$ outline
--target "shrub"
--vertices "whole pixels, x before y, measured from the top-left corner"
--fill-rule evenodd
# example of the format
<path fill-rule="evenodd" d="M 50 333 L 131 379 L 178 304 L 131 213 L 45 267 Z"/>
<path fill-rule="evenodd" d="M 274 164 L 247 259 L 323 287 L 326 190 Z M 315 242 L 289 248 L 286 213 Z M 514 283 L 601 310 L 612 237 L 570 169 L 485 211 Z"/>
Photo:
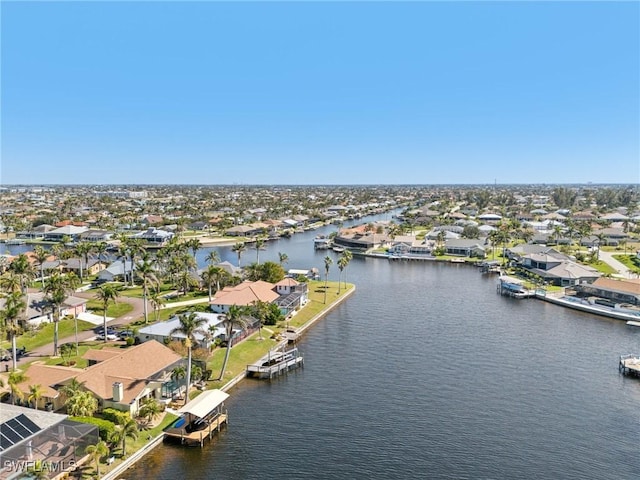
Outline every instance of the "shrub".
<path fill-rule="evenodd" d="M 101 439 L 108 442 L 112 437 L 112 436 L 115 431 L 115 424 L 108 420 L 91 417 L 69 417 L 69 419 L 83 423 L 90 424 L 97 426 L 99 430 L 99 435 Z"/>
<path fill-rule="evenodd" d="M 125 419 L 130 418 L 130 414 L 128 412 L 124 412 L 111 408 L 107 408 L 103 410 L 102 415 L 104 419 L 109 421 L 115 424 L 122 424 Z"/>
<path fill-rule="evenodd" d="M 135 339 L 132 337 L 127 337 L 126 340 L 126 346 L 129 346 L 127 347 L 134 345 Z"/>

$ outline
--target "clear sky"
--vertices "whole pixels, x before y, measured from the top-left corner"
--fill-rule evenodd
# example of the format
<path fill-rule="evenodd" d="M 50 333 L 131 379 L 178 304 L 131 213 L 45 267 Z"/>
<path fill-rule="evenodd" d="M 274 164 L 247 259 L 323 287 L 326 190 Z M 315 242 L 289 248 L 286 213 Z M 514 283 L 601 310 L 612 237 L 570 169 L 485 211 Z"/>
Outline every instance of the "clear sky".
<path fill-rule="evenodd" d="M 1 184 L 65 183 L 295 184 L 562 183 L 640 183 L 640 4 L 636 2 L 216 2 L 1 2 Z"/>

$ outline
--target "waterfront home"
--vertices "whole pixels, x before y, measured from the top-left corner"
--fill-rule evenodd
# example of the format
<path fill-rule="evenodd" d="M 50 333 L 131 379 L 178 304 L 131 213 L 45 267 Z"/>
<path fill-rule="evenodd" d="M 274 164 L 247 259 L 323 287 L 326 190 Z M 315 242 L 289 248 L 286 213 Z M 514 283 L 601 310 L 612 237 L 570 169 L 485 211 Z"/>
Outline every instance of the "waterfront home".
<path fill-rule="evenodd" d="M 269 282 L 261 281 L 252 282 L 246 281 L 232 287 L 226 287 L 215 294 L 211 304 L 211 309 L 216 313 L 227 313 L 232 305 L 243 306 L 252 306 L 256 301 L 261 301 L 270 303 L 276 300 L 280 295 L 274 290 L 275 285 Z"/>
<path fill-rule="evenodd" d="M 0 479 L 27 478 L 36 478 L 25 473 L 29 467 L 36 468 L 39 464 L 42 470 L 36 470 L 37 473 L 44 473 L 48 476 L 39 478 L 66 478 L 67 472 L 75 469 L 90 458 L 84 453 L 87 446 L 96 444 L 100 438 L 97 426 L 70 420 L 67 415 L 32 409 L 14 405 L 3 405 L 0 411 L 1 453 L 3 462 L 0 466 Z"/>
<path fill-rule="evenodd" d="M 17 238 L 32 239 L 43 239 L 47 233 L 57 228 L 53 226 L 48 224 L 42 224 L 30 230 L 21 231 L 17 233 Z"/>
<path fill-rule="evenodd" d="M 148 246 L 160 247 L 165 245 L 175 234 L 166 230 L 163 230 L 152 227 L 143 232 L 139 232 L 131 237 L 142 240 Z"/>
<path fill-rule="evenodd" d="M 359 226 L 340 230 L 333 240 L 334 245 L 356 251 L 363 251 L 380 248 L 388 244 L 391 239 L 387 233 L 384 233 L 384 228 L 382 225 L 374 226 L 372 230 L 368 225 L 361 225 Z M 373 233 L 375 232 L 383 232 L 381 233 Z"/>
<path fill-rule="evenodd" d="M 505 248 L 505 256 L 509 259 L 518 262 L 522 262 L 523 256 L 531 254 L 547 254 L 552 255 L 556 258 L 565 260 L 569 260 L 569 258 L 558 251 L 554 248 L 546 245 L 532 244 L 520 244 Z"/>
<path fill-rule="evenodd" d="M 629 280 L 606 278 L 599 278 L 590 284 L 575 285 L 574 289 L 579 297 L 593 296 L 608 300 L 614 303 L 621 304 L 626 304 L 640 306 L 640 279 L 627 279 Z"/>
<path fill-rule="evenodd" d="M 476 239 L 451 239 L 446 241 L 445 246 L 445 255 L 459 256 L 471 258 L 485 258 L 486 254 L 486 249 L 482 240 Z"/>
<path fill-rule="evenodd" d="M 286 316 L 303 307 L 308 302 L 308 287 L 307 283 L 299 282 L 291 277 L 287 277 L 275 284 L 276 291 L 280 296 L 275 302 L 281 310 L 282 314 Z"/>
<path fill-rule="evenodd" d="M 106 242 L 110 240 L 114 236 L 113 232 L 105 230 L 90 229 L 80 234 L 79 239 L 80 241 L 89 242 Z"/>
<path fill-rule="evenodd" d="M 89 229 L 85 226 L 66 225 L 55 229 L 48 232 L 44 234 L 44 240 L 51 241 L 61 241 L 68 236 L 71 242 L 75 242 L 79 240 L 81 234 L 87 231 Z"/>
<path fill-rule="evenodd" d="M 522 255 L 519 265 L 531 274 L 538 276 L 546 283 L 557 286 L 571 286 L 586 283 L 592 283 L 601 276 L 600 272 L 591 267 L 578 264 L 568 259 L 563 255 L 549 251 L 546 253 L 535 253 Z"/>
<path fill-rule="evenodd" d="M 146 326 L 140 329 L 137 336 L 142 342 L 146 342 L 150 340 L 154 340 L 163 344 L 173 339 L 181 340 L 186 337 L 180 333 L 170 334 L 174 329 L 180 326 L 179 318 L 175 316 L 168 320 Z M 206 319 L 206 323 L 200 328 L 209 332 L 209 336 L 198 333 L 195 334 L 196 344 L 203 348 L 209 348 L 216 339 L 225 340 L 224 316 L 222 314 L 195 312 L 198 318 Z"/>
<path fill-rule="evenodd" d="M 123 349 L 106 349 L 107 355 L 103 355 L 100 361 L 87 368 L 75 377 L 78 382 L 84 382 L 83 387 L 90 392 L 97 398 L 101 409 L 110 408 L 128 412 L 134 417 L 138 411 L 141 403 L 145 398 L 154 398 L 158 400 L 171 400 L 176 390 L 176 386 L 171 377 L 174 368 L 184 363 L 184 359 L 172 350 L 156 341 L 152 340 L 136 346 Z M 92 349 L 85 354 L 88 358 L 92 358 Z M 68 383 L 70 379 L 61 383 Z"/>
<path fill-rule="evenodd" d="M 29 365 L 25 371 L 26 380 L 18 384 L 17 387 L 22 394 L 22 399 L 27 399 L 30 393 L 30 385 L 41 385 L 42 396 L 38 401 L 38 409 L 56 411 L 63 409 L 65 402 L 67 398 L 59 391 L 58 385 L 67 380 L 76 376 L 83 371 L 82 369 L 58 365 L 47 365 L 35 362 Z M 28 407 L 27 401 L 23 400 Z M 3 404 L 2 408 L 6 407 Z"/>
<path fill-rule="evenodd" d="M 434 242 L 419 240 L 414 236 L 407 235 L 405 236 L 397 236 L 391 241 L 391 245 L 388 250 L 389 255 L 393 256 L 412 255 L 420 255 L 431 256 L 434 245 Z"/>

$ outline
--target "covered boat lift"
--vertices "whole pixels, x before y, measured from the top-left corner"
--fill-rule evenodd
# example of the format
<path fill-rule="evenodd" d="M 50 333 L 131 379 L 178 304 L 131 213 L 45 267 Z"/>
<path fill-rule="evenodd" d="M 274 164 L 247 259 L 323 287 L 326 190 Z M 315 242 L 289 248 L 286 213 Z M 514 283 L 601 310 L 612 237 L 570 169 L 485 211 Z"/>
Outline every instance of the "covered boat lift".
<path fill-rule="evenodd" d="M 205 439 L 209 438 L 223 426 L 227 424 L 228 418 L 227 410 L 224 406 L 224 401 L 230 396 L 226 393 L 218 389 L 214 390 L 206 390 L 177 411 L 183 415 L 170 426 L 165 429 L 165 438 L 180 439 L 181 444 L 194 445 L 198 444 L 202 447 Z"/>

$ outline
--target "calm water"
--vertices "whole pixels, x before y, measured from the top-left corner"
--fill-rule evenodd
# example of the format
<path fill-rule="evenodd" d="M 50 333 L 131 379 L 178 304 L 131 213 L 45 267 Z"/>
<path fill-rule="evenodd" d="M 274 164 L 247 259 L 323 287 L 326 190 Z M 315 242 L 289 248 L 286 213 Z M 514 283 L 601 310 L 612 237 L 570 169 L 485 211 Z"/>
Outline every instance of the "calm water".
<path fill-rule="evenodd" d="M 161 445 L 125 474 L 128 479 L 382 479 L 640 479 L 640 381 L 617 374 L 617 354 L 640 351 L 640 331 L 621 322 L 575 312 L 535 300 L 512 300 L 495 295 L 495 277 L 485 277 L 472 267 L 354 258 L 348 268 L 348 280 L 357 284 L 356 294 L 312 328 L 299 345 L 305 356 L 305 368 L 275 382 L 247 381 L 229 393 L 230 426 L 203 449 Z M 290 268 L 323 267 L 324 252 L 313 252 L 312 239 L 317 232 L 271 243 L 260 255 L 261 261 L 277 259 L 277 252 L 286 252 Z M 241 263 L 255 262 L 255 251 L 248 250 Z M 236 263 L 235 254 L 222 247 L 222 256 Z M 337 278 L 336 266 L 329 277 Z"/>

